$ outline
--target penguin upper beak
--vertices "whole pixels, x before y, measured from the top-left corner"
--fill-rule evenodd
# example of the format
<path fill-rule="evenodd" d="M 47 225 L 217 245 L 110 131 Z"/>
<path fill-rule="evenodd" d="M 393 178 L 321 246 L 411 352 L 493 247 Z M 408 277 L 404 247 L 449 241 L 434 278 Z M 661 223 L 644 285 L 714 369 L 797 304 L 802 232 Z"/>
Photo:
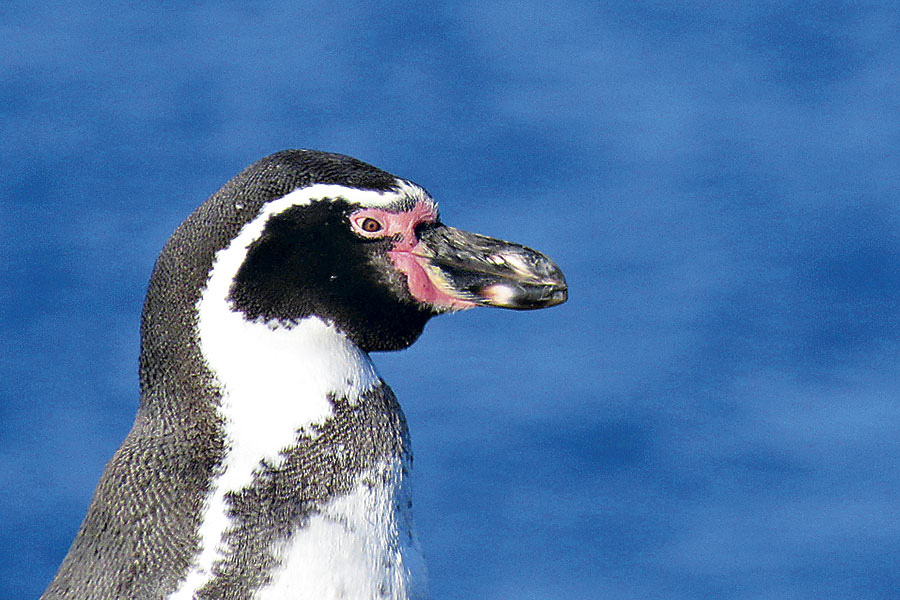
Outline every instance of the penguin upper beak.
<path fill-rule="evenodd" d="M 520 310 L 539 309 L 563 303 L 567 300 L 567 286 L 563 273 L 555 263 L 545 255 L 524 246 L 442 225 L 425 227 L 418 235 L 419 241 L 415 251 L 431 282 L 449 296 L 466 303 Z"/>

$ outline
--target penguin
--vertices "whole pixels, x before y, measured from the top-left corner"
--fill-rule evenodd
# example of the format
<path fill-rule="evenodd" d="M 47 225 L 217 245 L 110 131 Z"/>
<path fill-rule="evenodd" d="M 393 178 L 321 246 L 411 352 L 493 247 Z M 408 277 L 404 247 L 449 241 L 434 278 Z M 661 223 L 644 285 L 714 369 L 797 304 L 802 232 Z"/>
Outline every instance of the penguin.
<path fill-rule="evenodd" d="M 105 468 L 80 529 L 43 599 L 235 600 L 425 598 L 426 571 L 414 528 L 409 484 L 412 462 L 409 434 L 401 407 L 369 358 L 371 352 L 403 349 L 415 342 L 432 316 L 482 306 L 525 310 L 554 306 L 567 300 L 567 286 L 561 270 L 547 257 L 524 246 L 448 227 L 441 222 L 435 202 L 423 187 L 345 155 L 309 150 L 284 150 L 257 161 L 225 184 L 179 226 L 163 248 L 153 270 L 141 318 L 140 405 L 132 429 Z"/>

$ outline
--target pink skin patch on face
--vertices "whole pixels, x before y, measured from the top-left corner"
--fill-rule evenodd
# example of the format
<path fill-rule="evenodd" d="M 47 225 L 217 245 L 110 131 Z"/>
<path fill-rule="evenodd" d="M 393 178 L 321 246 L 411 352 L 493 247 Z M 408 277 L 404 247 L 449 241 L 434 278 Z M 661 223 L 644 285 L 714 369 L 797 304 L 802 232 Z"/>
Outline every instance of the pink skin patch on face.
<path fill-rule="evenodd" d="M 437 219 L 437 209 L 431 202 L 418 201 L 411 210 L 399 213 L 377 208 L 363 208 L 350 215 L 351 226 L 357 234 L 370 239 L 389 237 L 397 238 L 388 254 L 395 267 L 406 275 L 408 288 L 412 296 L 420 302 L 446 309 L 457 310 L 475 307 L 475 303 L 459 298 L 429 274 L 427 253 L 415 234 L 415 228 L 424 223 L 434 223 Z"/>

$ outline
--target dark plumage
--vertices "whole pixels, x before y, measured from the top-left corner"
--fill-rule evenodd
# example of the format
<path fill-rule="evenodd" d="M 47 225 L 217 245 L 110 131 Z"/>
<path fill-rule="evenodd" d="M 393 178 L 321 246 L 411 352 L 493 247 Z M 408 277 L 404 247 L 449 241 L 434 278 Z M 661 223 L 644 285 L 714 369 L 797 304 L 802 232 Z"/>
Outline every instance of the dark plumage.
<path fill-rule="evenodd" d="M 140 407 L 132 430 L 105 469 L 83 523 L 44 600 L 100 598 L 250 598 L 264 588 L 272 597 L 295 596 L 299 590 L 319 598 L 383 593 L 398 598 L 414 593 L 409 558 L 416 551 L 404 481 L 411 461 L 405 419 L 389 387 L 377 377 L 366 352 L 404 348 L 416 340 L 428 319 L 439 313 L 480 305 L 540 309 L 566 300 L 563 275 L 549 259 L 527 248 L 444 227 L 424 189 L 345 155 L 290 149 L 264 158 L 237 175 L 185 220 L 165 245 L 153 271 L 141 322 Z M 297 558 L 307 546 L 334 550 L 314 560 Z M 378 527 L 368 528 L 366 511 L 377 510 Z M 354 554 L 355 543 L 371 552 Z"/>

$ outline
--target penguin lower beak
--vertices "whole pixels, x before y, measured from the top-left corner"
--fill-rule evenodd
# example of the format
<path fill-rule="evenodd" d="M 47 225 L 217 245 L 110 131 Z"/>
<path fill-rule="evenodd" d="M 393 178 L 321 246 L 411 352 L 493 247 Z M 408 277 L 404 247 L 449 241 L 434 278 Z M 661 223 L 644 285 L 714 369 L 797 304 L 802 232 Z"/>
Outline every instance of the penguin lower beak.
<path fill-rule="evenodd" d="M 465 303 L 519 310 L 539 309 L 560 304 L 567 300 L 567 286 L 563 273 L 555 263 L 545 255 L 521 245 L 437 224 L 418 233 L 419 243 L 414 251 L 432 283 L 448 296 Z"/>

